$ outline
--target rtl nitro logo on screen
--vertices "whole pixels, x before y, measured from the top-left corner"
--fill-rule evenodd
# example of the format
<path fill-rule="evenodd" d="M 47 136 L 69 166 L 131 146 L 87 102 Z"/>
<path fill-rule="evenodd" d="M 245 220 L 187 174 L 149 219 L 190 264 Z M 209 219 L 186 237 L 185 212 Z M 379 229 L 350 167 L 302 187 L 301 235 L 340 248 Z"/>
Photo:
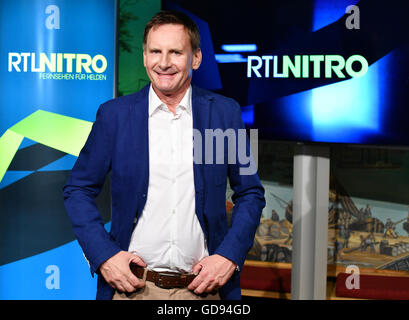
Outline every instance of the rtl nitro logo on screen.
<path fill-rule="evenodd" d="M 250 78 L 254 76 L 258 78 L 287 78 L 291 77 L 298 78 L 331 78 L 335 77 L 340 78 L 345 78 L 350 75 L 351 78 L 360 77 L 366 74 L 368 70 L 368 61 L 361 55 L 353 55 L 345 59 L 342 55 L 296 55 L 292 57 L 288 55 L 279 56 L 267 55 L 262 56 L 248 56 L 247 61 L 247 77 Z"/>

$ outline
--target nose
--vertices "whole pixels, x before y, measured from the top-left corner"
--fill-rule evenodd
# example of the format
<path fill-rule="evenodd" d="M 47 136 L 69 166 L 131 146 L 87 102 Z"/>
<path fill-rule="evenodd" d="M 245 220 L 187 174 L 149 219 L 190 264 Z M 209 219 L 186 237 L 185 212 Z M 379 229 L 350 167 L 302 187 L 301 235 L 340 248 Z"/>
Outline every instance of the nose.
<path fill-rule="evenodd" d="M 170 62 L 169 55 L 167 54 L 162 54 L 159 62 L 159 67 L 163 70 L 165 70 L 169 68 L 170 66 Z"/>

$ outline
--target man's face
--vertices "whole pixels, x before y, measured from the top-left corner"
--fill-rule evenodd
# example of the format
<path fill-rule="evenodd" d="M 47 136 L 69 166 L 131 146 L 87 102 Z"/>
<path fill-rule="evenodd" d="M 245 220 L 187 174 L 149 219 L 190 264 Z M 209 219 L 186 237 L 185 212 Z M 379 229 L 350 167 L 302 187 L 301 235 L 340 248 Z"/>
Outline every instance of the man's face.
<path fill-rule="evenodd" d="M 161 94 L 169 96 L 184 92 L 190 84 L 192 71 L 199 68 L 201 61 L 201 53 L 200 48 L 193 54 L 191 47 L 189 34 L 183 25 L 171 24 L 166 24 L 154 27 L 149 32 L 143 54 L 146 71 L 157 94 Z"/>

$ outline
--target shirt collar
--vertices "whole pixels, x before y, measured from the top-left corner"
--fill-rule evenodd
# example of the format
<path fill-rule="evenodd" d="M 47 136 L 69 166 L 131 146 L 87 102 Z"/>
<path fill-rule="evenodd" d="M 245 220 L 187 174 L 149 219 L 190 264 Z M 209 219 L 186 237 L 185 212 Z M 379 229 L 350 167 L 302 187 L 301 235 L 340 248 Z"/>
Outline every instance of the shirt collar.
<path fill-rule="evenodd" d="M 149 93 L 149 116 L 151 116 L 156 110 L 162 106 L 166 105 L 162 102 L 153 89 L 151 83 Z M 185 110 L 191 115 L 192 111 L 192 101 L 191 97 L 192 93 L 191 84 L 180 102 L 177 108 L 181 107 Z"/>

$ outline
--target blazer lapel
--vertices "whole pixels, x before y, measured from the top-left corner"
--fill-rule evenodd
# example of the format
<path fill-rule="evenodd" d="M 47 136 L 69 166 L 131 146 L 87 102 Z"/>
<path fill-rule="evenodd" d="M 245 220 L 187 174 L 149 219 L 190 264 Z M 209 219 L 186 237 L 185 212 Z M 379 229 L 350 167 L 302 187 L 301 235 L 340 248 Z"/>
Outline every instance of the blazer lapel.
<path fill-rule="evenodd" d="M 192 107 L 193 123 L 194 135 L 199 134 L 201 138 L 194 142 L 194 154 L 198 151 L 200 152 L 199 162 L 195 156 L 195 160 L 193 164 L 194 174 L 195 196 L 196 213 L 200 224 L 207 240 L 209 240 L 207 227 L 204 219 L 205 211 L 204 213 L 205 201 L 204 175 L 205 145 L 205 129 L 210 129 L 211 109 L 211 98 L 206 93 L 196 86 L 192 85 Z"/>
<path fill-rule="evenodd" d="M 201 192 L 204 188 L 204 177 L 203 166 L 205 158 L 204 156 L 205 146 L 205 129 L 210 129 L 210 100 L 208 96 L 199 88 L 193 85 L 192 86 L 192 106 L 193 124 L 193 128 L 196 132 L 196 134 L 200 134 L 201 138 L 197 141 L 195 141 L 194 147 L 196 156 L 196 152 L 200 152 L 199 160 L 195 157 L 196 161 L 194 161 L 194 176 L 195 190 Z M 200 151 L 195 149 L 200 148 Z"/>

